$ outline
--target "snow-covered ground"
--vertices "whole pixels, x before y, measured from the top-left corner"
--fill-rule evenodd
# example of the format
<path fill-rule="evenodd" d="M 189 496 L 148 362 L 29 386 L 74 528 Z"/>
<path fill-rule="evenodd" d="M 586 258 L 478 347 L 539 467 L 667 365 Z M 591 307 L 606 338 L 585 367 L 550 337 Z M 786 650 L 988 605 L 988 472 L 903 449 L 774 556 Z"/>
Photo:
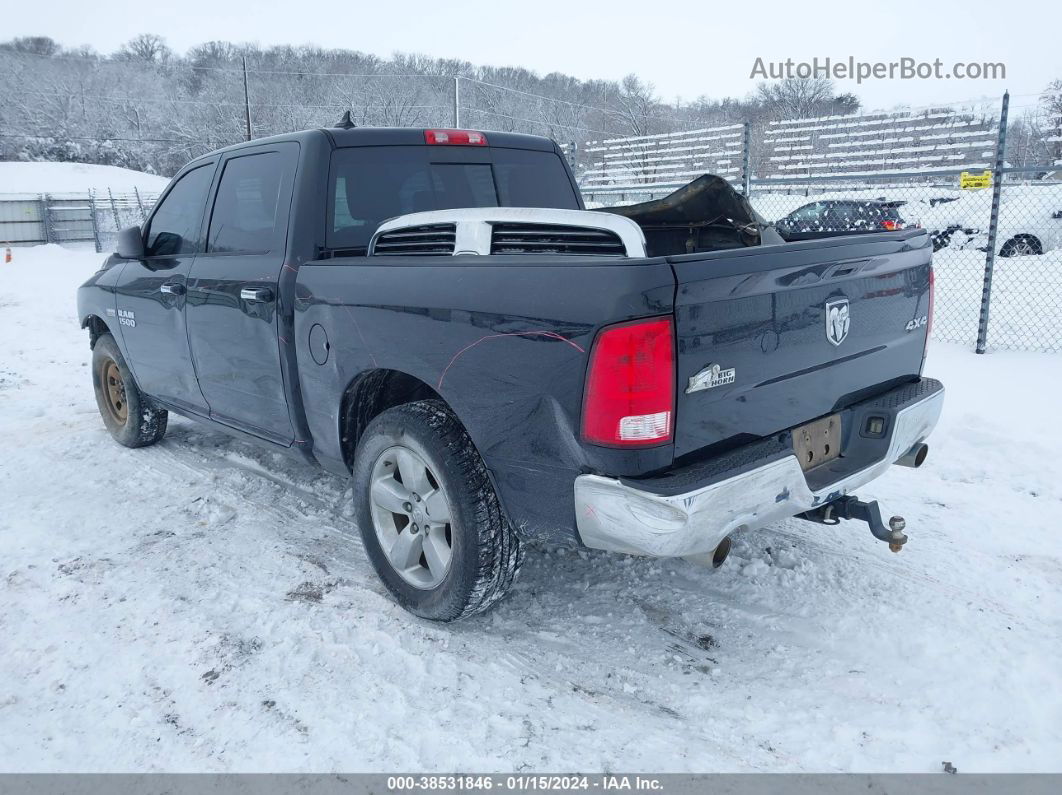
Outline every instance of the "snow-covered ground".
<path fill-rule="evenodd" d="M 90 386 L 88 337 L 75 324 L 73 290 L 94 268 L 99 256 L 46 247 L 19 251 L 0 272 L 0 770 L 316 770 L 939 771 L 943 759 L 965 772 L 1062 769 L 1062 532 L 1062 425 L 1056 420 L 1062 356 L 1002 353 L 979 357 L 945 344 L 934 344 L 927 371 L 948 383 L 948 402 L 926 466 L 918 471 L 896 468 L 860 493 L 907 517 L 911 542 L 896 556 L 855 522 L 828 528 L 792 519 L 738 539 L 729 563 L 716 572 L 682 560 L 657 561 L 597 553 L 533 549 L 513 595 L 492 613 L 451 627 L 416 621 L 386 598 L 354 536 L 347 484 L 297 461 L 274 455 L 177 418 L 162 444 L 135 452 L 112 443 L 98 417 Z"/>
<path fill-rule="evenodd" d="M 0 162 L 0 194 L 84 193 L 90 190 L 105 192 L 109 189 L 115 192 L 132 192 L 134 188 L 153 195 L 159 193 L 169 182 L 168 178 L 119 167 L 79 163 L 37 162 Z"/>

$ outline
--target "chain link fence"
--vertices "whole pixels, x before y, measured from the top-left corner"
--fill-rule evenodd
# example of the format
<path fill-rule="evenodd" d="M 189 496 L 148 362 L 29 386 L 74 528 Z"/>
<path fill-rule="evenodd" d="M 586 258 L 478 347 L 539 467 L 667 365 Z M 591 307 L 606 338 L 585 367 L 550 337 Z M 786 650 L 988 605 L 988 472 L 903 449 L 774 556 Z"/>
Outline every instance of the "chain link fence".
<path fill-rule="evenodd" d="M 589 207 L 625 204 L 660 198 L 701 173 L 720 173 L 748 195 L 755 209 L 792 241 L 919 226 L 927 230 L 933 243 L 936 290 L 933 337 L 967 345 L 980 352 L 992 349 L 1062 351 L 1062 159 L 1016 166 L 1005 160 L 1009 94 L 993 114 L 984 107 L 945 107 L 916 112 L 880 113 L 772 122 L 757 138 L 739 125 L 674 134 L 593 141 L 567 151 Z"/>
<path fill-rule="evenodd" d="M 834 178 L 753 181 L 749 199 L 764 219 L 776 223 L 789 239 L 809 239 L 869 231 L 919 226 L 927 230 L 933 243 L 936 290 L 933 337 L 984 349 L 1062 351 L 1062 181 L 1042 178 L 1050 170 L 1042 166 L 1020 171 L 1006 170 L 1001 178 L 997 213 L 993 214 L 993 186 L 963 190 L 961 170 L 914 176 L 907 179 L 862 177 L 846 180 Z M 991 290 L 985 303 L 985 275 L 991 267 Z M 982 308 L 987 307 L 987 333 L 979 344 L 979 334 L 985 333 Z M 994 257 L 989 257 L 992 229 L 995 228 Z"/>
<path fill-rule="evenodd" d="M 159 194 L 139 191 L 116 193 L 109 190 L 66 193 L 30 194 L 0 194 L 0 245 L 77 244 L 92 244 L 97 252 L 111 249 L 120 230 L 127 227 L 142 224 Z"/>

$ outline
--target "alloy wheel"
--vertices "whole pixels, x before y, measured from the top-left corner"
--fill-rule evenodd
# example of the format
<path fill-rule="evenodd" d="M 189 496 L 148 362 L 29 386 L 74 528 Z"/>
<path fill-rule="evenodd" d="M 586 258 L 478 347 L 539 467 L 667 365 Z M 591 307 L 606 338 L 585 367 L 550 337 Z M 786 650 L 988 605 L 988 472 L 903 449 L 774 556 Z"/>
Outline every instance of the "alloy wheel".
<path fill-rule="evenodd" d="M 371 514 L 377 540 L 391 567 L 409 584 L 420 589 L 432 589 L 441 583 L 450 569 L 453 553 L 453 533 L 450 507 L 437 476 L 419 453 L 403 445 L 396 445 L 383 451 L 374 463 L 370 485 Z"/>

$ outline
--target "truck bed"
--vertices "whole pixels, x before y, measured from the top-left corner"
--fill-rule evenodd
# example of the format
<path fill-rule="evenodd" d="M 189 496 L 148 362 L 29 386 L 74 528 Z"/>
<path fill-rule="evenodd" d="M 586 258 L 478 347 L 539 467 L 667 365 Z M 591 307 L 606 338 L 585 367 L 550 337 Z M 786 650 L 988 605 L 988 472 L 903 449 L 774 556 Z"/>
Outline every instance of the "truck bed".
<path fill-rule="evenodd" d="M 571 483 L 582 473 L 631 478 L 655 477 L 815 420 L 920 377 L 927 327 L 911 323 L 928 314 L 931 245 L 924 231 L 906 231 L 666 257 L 632 258 L 593 256 L 496 255 L 343 257 L 302 264 L 298 274 L 295 339 L 305 340 L 316 323 L 327 329 L 332 351 L 324 365 L 316 364 L 309 351 L 299 350 L 300 385 L 317 458 L 338 471 L 344 469 L 340 398 L 366 372 L 384 370 L 407 374 L 436 392 L 457 413 L 487 463 L 505 505 L 524 534 L 556 542 L 572 541 L 575 506 Z M 676 393 L 673 442 L 637 449 L 614 449 L 587 443 L 580 432 L 587 363 L 596 336 L 605 326 L 653 316 L 672 316 L 676 333 Z M 839 346 L 827 340 L 827 302 L 847 299 L 851 323 Z M 733 371 L 733 381 L 689 392 L 690 380 L 713 366 Z"/>

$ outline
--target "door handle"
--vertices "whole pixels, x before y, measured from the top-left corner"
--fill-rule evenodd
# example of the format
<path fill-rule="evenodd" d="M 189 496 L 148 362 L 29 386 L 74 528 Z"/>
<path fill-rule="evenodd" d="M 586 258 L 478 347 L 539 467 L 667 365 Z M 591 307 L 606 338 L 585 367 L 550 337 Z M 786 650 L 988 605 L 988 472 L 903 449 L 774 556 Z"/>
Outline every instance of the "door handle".
<path fill-rule="evenodd" d="M 268 288 L 257 288 L 243 287 L 240 292 L 240 299 L 250 302 L 266 302 L 271 301 L 273 296 L 272 291 Z"/>
<path fill-rule="evenodd" d="M 163 283 L 160 287 L 160 292 L 164 294 L 177 296 L 184 295 L 186 291 L 185 285 L 178 283 Z"/>

